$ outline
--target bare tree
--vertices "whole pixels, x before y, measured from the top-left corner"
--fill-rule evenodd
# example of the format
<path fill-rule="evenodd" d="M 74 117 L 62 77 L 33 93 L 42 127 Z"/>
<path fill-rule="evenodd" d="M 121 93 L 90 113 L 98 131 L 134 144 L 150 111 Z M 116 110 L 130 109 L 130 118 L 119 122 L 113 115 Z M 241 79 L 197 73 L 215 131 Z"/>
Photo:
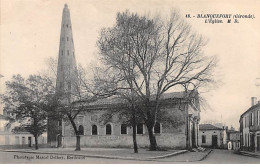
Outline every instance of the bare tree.
<path fill-rule="evenodd" d="M 166 91 L 180 89 L 191 90 L 195 90 L 213 81 L 212 76 L 212 71 L 216 64 L 215 58 L 203 56 L 202 49 L 206 43 L 202 37 L 191 31 L 191 27 L 181 18 L 178 12 L 173 11 L 169 20 L 164 20 L 159 17 L 150 18 L 146 16 L 140 16 L 137 14 L 132 14 L 128 11 L 121 13 L 117 13 L 116 25 L 110 28 L 106 28 L 102 29 L 97 44 L 99 48 L 101 59 L 108 69 L 113 71 L 122 78 L 117 81 L 122 83 L 117 83 L 117 90 L 123 90 L 128 89 L 138 96 L 139 103 L 139 107 L 142 111 L 144 123 L 146 124 L 148 130 L 150 142 L 150 150 L 157 150 L 157 145 L 153 130 L 160 108 L 161 97 Z"/>

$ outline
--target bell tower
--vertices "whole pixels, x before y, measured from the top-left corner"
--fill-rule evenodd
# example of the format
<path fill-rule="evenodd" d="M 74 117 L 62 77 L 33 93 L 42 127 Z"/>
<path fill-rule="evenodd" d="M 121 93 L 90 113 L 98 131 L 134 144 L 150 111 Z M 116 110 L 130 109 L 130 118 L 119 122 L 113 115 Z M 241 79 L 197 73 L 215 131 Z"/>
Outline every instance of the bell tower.
<path fill-rule="evenodd" d="M 60 38 L 59 52 L 58 59 L 57 75 L 56 84 L 56 91 L 62 94 L 65 94 L 75 92 L 77 72 L 75 54 L 74 44 L 73 40 L 72 27 L 70 16 L 70 11 L 67 4 L 65 4 L 64 7 L 62 17 L 61 29 Z"/>
<path fill-rule="evenodd" d="M 77 84 L 77 69 L 76 64 L 74 44 L 73 40 L 72 27 L 70 16 L 70 11 L 67 4 L 65 4 L 63 9 L 62 16 L 61 28 L 60 39 L 59 51 L 58 60 L 57 72 L 56 85 L 56 93 L 58 93 L 61 98 L 63 103 L 70 103 L 70 101 L 74 92 L 76 92 Z M 48 144 L 49 144 L 53 147 L 59 147 L 63 144 L 61 144 L 62 138 L 62 118 L 56 118 L 49 116 L 48 121 L 48 127 L 47 134 Z"/>

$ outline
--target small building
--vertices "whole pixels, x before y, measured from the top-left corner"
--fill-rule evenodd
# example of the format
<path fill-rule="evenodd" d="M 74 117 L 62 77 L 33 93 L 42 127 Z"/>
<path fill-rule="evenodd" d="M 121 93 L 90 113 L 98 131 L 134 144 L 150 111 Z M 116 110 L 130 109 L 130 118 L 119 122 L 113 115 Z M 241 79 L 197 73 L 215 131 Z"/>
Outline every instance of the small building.
<path fill-rule="evenodd" d="M 228 129 L 227 132 L 227 137 L 228 149 L 235 150 L 239 149 L 240 147 L 240 132 L 235 130 L 235 129 L 231 127 L 231 129 Z"/>
<path fill-rule="evenodd" d="M 221 128 L 215 126 L 211 124 L 200 124 L 199 127 L 199 138 L 198 140 L 199 146 L 203 147 L 220 148 L 225 148 L 226 146 L 226 131 L 225 127 Z"/>
<path fill-rule="evenodd" d="M 10 121 L 9 117 L 4 115 L 0 115 L 0 148 L 4 149 L 17 148 L 22 148 L 31 147 L 35 144 L 35 140 L 32 134 L 23 131 L 21 132 L 14 132 L 13 130 L 17 125 L 18 127 L 19 123 L 14 121 Z M 38 144 L 46 144 L 47 142 L 47 135 L 46 133 L 38 137 Z"/>
<path fill-rule="evenodd" d="M 257 98 L 256 97 L 252 97 L 251 100 L 251 107 L 240 116 L 240 121 L 239 119 L 240 125 L 240 133 L 241 149 L 247 151 L 249 151 L 260 152 L 260 101 L 257 102 Z"/>

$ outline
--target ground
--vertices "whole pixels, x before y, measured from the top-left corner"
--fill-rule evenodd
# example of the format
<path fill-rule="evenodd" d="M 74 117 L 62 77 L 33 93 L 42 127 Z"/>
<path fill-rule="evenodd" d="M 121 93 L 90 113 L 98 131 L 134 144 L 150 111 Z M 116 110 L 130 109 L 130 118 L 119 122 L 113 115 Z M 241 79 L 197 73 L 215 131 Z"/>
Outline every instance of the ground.
<path fill-rule="evenodd" d="M 100 164 L 140 164 L 158 163 L 157 164 L 165 163 L 169 164 L 174 163 L 187 164 L 185 163 L 200 164 L 217 163 L 234 164 L 238 163 L 245 164 L 249 163 L 252 164 L 260 164 L 260 159 L 241 155 L 235 154 L 231 151 L 225 150 L 213 150 L 209 155 L 205 157 L 205 153 L 199 152 L 189 152 L 173 156 L 162 158 L 157 159 L 140 161 L 141 160 L 128 160 L 118 159 L 102 158 L 82 156 L 77 155 L 77 156 L 72 155 L 58 154 L 49 154 L 33 153 L 11 152 L 6 152 L 0 151 L 0 163 L 30 163 L 60 163 L 64 164 L 65 163 L 78 163 L 85 164 L 83 163 Z M 144 155 L 143 154 L 139 154 L 140 158 Z M 36 159 L 37 157 L 43 159 Z M 202 160 L 200 159 L 206 157 Z"/>

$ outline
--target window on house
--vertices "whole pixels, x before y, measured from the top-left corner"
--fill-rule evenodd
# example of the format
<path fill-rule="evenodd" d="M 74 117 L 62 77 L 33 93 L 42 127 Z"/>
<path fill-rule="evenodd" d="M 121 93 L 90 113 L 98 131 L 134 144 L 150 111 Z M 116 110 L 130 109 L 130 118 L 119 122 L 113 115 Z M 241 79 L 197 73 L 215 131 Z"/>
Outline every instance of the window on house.
<path fill-rule="evenodd" d="M 107 124 L 106 127 L 106 135 L 111 135 L 112 133 L 112 128 L 110 124 Z"/>
<path fill-rule="evenodd" d="M 252 113 L 252 119 L 251 117 L 252 121 L 251 119 L 252 125 L 253 127 L 254 123 L 254 113 Z"/>
<path fill-rule="evenodd" d="M 250 113 L 249 118 L 249 126 L 253 126 L 254 118 L 254 113 Z"/>
<path fill-rule="evenodd" d="M 143 134 L 143 124 L 137 124 L 137 134 Z"/>
<path fill-rule="evenodd" d="M 160 123 L 156 122 L 154 128 L 154 133 L 156 133 L 160 134 L 161 132 L 161 130 Z"/>
<path fill-rule="evenodd" d="M 260 123 L 260 111 L 257 111 L 257 116 L 258 114 L 257 119 L 258 117 L 257 121 L 258 120 L 257 124 L 259 125 Z"/>
<path fill-rule="evenodd" d="M 97 126 L 96 125 L 92 125 L 92 135 L 97 135 L 98 133 Z"/>
<path fill-rule="evenodd" d="M 84 135 L 84 128 L 81 124 L 78 129 L 79 131 L 79 135 Z"/>
<path fill-rule="evenodd" d="M 127 125 L 125 124 L 121 124 L 121 134 L 127 134 Z"/>
<path fill-rule="evenodd" d="M 206 143 L 206 135 L 202 135 L 202 143 Z"/>

